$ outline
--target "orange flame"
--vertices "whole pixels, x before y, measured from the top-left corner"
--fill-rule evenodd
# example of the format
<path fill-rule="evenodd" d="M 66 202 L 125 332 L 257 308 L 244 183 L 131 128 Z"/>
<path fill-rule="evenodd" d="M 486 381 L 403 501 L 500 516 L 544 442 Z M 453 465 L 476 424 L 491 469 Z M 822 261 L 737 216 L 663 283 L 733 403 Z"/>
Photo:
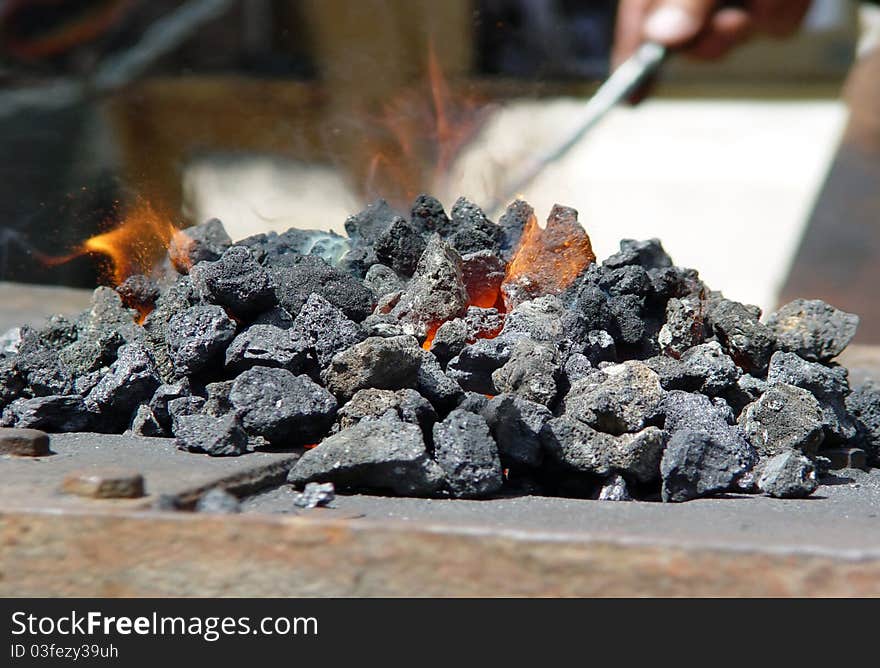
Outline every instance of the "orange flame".
<path fill-rule="evenodd" d="M 405 91 L 383 107 L 380 118 L 372 122 L 372 130 L 367 139 L 370 158 L 365 187 L 368 197 L 382 197 L 400 208 L 407 208 L 418 193 L 440 190 L 457 155 L 478 128 L 480 118 L 486 106 L 463 95 L 453 95 L 441 67 L 432 42 L 429 42 L 426 89 Z"/>

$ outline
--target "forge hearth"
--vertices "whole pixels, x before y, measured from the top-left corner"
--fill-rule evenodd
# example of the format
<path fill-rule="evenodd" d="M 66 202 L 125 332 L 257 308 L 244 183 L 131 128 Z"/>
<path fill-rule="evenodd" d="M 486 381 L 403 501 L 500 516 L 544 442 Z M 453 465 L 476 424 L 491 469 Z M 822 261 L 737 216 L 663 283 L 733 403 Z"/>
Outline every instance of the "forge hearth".
<path fill-rule="evenodd" d="M 820 301 L 795 300 L 762 321 L 760 312 L 709 290 L 695 270 L 676 267 L 658 240 L 621 242 L 620 251 L 599 264 L 574 210 L 557 205 L 542 228 L 527 203 L 518 201 L 494 224 L 475 204 L 459 198 L 448 216 L 439 202 L 423 194 L 405 216 L 380 200 L 346 221 L 347 237 L 305 229 L 258 235 L 233 244 L 218 220 L 168 235 L 166 260 L 150 275 L 129 274 L 114 288 L 97 288 L 89 309 L 73 320 L 55 316 L 42 328 L 21 327 L 6 333 L 0 369 L 0 400 L 3 426 L 59 432 L 91 431 L 175 438 L 178 449 L 197 455 L 236 456 L 255 451 L 300 450 L 287 479 L 297 488 L 325 482 L 344 492 L 361 491 L 425 497 L 480 498 L 534 493 L 599 499 L 683 501 L 728 492 L 794 497 L 811 495 L 841 449 L 862 453 L 866 462 L 877 465 L 880 440 L 880 390 L 870 382 L 852 390 L 845 369 L 833 361 L 853 338 L 859 319 Z"/>

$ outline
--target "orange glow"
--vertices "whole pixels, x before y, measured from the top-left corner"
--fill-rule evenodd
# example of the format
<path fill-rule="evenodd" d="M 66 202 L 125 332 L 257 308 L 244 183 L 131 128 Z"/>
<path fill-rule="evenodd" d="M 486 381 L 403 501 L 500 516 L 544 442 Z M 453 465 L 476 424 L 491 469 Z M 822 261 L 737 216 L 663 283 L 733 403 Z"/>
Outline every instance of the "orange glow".
<path fill-rule="evenodd" d="M 430 325 L 426 338 L 422 344 L 422 348 L 427 351 L 430 351 L 435 337 L 438 330 L 441 324 Z"/>
<path fill-rule="evenodd" d="M 528 221 L 515 256 L 509 266 L 502 287 L 508 311 L 515 305 L 511 300 L 511 293 L 519 289 L 531 298 L 562 293 L 595 259 L 589 237 L 574 217 L 564 209 L 554 209 L 547 227 L 542 230 L 533 214 Z"/>

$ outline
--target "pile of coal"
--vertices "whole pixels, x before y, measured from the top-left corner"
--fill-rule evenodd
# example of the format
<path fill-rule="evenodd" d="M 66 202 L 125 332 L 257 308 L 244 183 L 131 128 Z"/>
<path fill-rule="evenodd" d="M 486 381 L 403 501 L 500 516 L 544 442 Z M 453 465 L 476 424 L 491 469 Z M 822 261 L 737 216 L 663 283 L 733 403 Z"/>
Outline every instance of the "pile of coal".
<path fill-rule="evenodd" d="M 89 309 L 74 319 L 54 317 L 42 328 L 21 327 L 3 335 L 0 368 L 1 425 L 57 432 L 90 431 L 174 438 L 180 449 L 212 456 L 235 456 L 262 448 L 303 448 L 288 478 L 311 506 L 329 501 L 333 490 L 475 498 L 523 492 L 602 499 L 679 501 L 727 493 L 761 493 L 779 498 L 811 495 L 837 451 L 862 452 L 867 463 L 880 466 L 880 386 L 850 387 L 846 369 L 833 362 L 854 336 L 859 319 L 820 301 L 795 300 L 762 320 L 760 310 L 711 292 L 694 270 L 676 267 L 658 240 L 621 242 L 620 251 L 598 264 L 573 209 L 555 206 L 544 229 L 536 226 L 530 206 L 518 200 L 496 224 L 475 205 L 461 198 L 448 214 L 437 200 L 423 194 L 405 214 L 379 200 L 346 222 L 348 237 L 303 230 L 257 235 L 233 244 L 217 220 L 187 230 L 187 242 L 176 240 L 162 274 L 129 278 L 119 289 L 97 288 Z"/>

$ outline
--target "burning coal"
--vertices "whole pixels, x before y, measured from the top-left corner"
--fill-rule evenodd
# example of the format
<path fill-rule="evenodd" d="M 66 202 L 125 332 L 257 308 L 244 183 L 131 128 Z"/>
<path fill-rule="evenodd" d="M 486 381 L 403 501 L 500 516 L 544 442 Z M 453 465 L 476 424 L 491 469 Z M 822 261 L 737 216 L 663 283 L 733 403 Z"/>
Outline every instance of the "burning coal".
<path fill-rule="evenodd" d="M 796 300 L 762 321 L 758 310 L 710 291 L 694 270 L 674 266 L 658 240 L 621 242 L 620 251 L 599 264 L 574 209 L 555 206 L 543 228 L 526 202 L 514 202 L 496 223 L 463 197 L 447 213 L 438 200 L 421 194 L 406 213 L 379 200 L 345 222 L 349 238 L 304 229 L 257 235 L 233 244 L 217 219 L 181 232 L 146 209 L 129 217 L 121 228 L 86 242 L 80 252 L 101 252 L 110 260 L 116 289 L 97 288 L 91 308 L 72 321 L 57 316 L 41 329 L 22 327 L 5 335 L 0 367 L 2 425 L 60 431 L 124 432 L 147 437 L 173 437 L 183 450 L 215 456 L 238 456 L 259 448 L 300 447 L 303 454 L 288 476 L 291 484 L 333 483 L 337 488 L 418 496 L 484 497 L 505 493 L 559 494 L 594 498 L 681 501 L 728 491 L 786 497 L 810 495 L 837 448 L 861 448 L 873 464 L 880 462 L 880 389 L 870 383 L 851 391 L 846 371 L 832 362 L 854 336 L 859 319 L 819 301 Z M 158 248 L 166 274 L 157 281 L 147 276 Z M 118 252 L 143 234 L 151 240 L 142 253 Z"/>

